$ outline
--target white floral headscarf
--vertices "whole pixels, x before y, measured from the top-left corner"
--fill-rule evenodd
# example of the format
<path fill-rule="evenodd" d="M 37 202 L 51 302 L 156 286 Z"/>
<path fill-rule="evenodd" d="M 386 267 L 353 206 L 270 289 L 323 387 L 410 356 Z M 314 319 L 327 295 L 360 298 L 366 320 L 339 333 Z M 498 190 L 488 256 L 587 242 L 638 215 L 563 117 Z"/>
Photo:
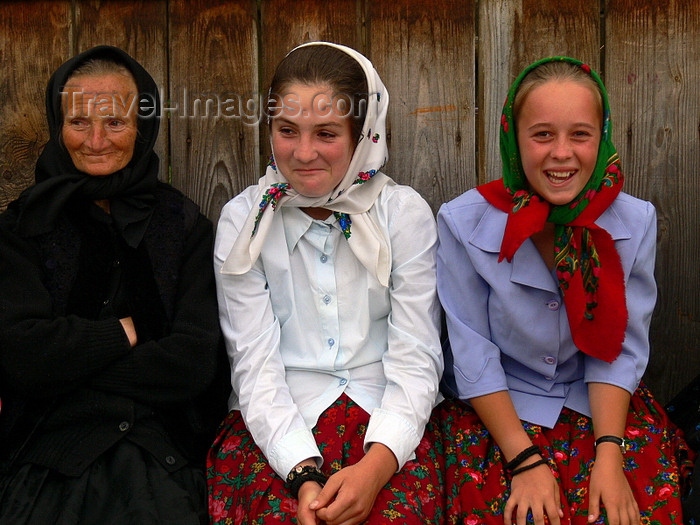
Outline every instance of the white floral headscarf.
<path fill-rule="evenodd" d="M 246 220 L 242 233 L 236 240 L 221 270 L 224 274 L 242 274 L 248 271 L 257 260 L 270 227 L 275 210 L 282 206 L 307 207 L 322 207 L 333 211 L 354 254 L 360 261 L 384 286 L 388 286 L 391 267 L 391 252 L 388 240 L 368 213 L 385 185 L 394 183 L 389 177 L 379 171 L 389 158 L 386 137 L 386 119 L 389 95 L 378 74 L 369 60 L 357 51 L 342 45 L 326 42 L 309 42 L 296 48 L 314 45 L 325 45 L 339 49 L 356 59 L 365 72 L 368 90 L 367 109 L 361 135 L 346 173 L 338 186 L 329 193 L 320 197 L 306 197 L 295 191 L 273 161 L 267 167 L 265 175 L 258 180 L 257 207 L 252 209 Z"/>

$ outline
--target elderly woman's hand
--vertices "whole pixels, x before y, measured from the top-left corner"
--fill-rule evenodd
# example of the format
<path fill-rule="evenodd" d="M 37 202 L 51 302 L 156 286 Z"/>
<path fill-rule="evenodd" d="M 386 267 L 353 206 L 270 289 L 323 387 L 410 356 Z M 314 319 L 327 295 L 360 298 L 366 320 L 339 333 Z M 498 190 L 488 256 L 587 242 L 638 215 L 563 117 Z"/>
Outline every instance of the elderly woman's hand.
<path fill-rule="evenodd" d="M 129 340 L 130 346 L 132 348 L 136 346 L 138 339 L 133 321 L 134 320 L 130 317 L 120 319 L 120 322 Z"/>

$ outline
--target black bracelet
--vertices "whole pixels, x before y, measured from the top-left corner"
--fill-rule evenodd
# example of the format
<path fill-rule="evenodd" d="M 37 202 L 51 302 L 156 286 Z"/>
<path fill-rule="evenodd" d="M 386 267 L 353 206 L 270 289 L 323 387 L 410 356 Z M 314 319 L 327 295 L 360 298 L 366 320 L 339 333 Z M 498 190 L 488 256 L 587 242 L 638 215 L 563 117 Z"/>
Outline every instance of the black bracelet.
<path fill-rule="evenodd" d="M 596 449 L 600 443 L 609 442 L 617 444 L 621 449 L 624 454 L 625 450 L 625 444 L 626 444 L 624 439 L 616 436 L 610 435 L 604 435 L 595 440 L 595 445 Z"/>
<path fill-rule="evenodd" d="M 315 466 L 305 465 L 307 466 L 298 466 L 291 470 L 286 479 L 284 486 L 291 494 L 297 500 L 299 491 L 304 482 L 311 481 L 316 482 L 323 487 L 327 481 L 327 477 Z"/>
<path fill-rule="evenodd" d="M 505 464 L 505 469 L 512 472 L 516 468 L 524 461 L 534 455 L 539 454 L 541 455 L 539 447 L 533 445 L 520 452 L 517 456 L 510 461 Z"/>
<path fill-rule="evenodd" d="M 541 465 L 546 464 L 547 464 L 547 460 L 545 459 L 540 459 L 528 465 L 519 468 L 514 470 L 511 472 L 511 476 L 514 476 L 520 473 L 534 468 Z"/>

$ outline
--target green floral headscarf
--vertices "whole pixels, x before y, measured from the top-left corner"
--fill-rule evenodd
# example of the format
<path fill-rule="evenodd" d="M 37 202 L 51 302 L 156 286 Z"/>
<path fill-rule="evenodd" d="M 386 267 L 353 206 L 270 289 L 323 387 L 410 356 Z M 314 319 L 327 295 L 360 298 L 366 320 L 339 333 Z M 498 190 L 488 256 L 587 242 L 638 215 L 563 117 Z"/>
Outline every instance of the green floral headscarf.
<path fill-rule="evenodd" d="M 501 117 L 500 148 L 503 165 L 503 178 L 477 188 L 490 203 L 509 214 L 501 248 L 499 262 L 505 258 L 510 261 L 522 242 L 543 229 L 545 222 L 552 222 L 555 226 L 555 262 L 559 286 L 564 298 L 573 338 L 578 348 L 588 354 L 609 362 L 613 361 L 620 353 L 627 323 L 624 278 L 618 253 L 608 232 L 594 223 L 616 198 L 621 189 L 623 178 L 616 150 L 611 140 L 612 128 L 607 92 L 598 74 L 580 61 L 569 57 L 549 57 L 531 64 L 518 76 L 509 91 Z M 553 205 L 530 190 L 522 165 L 517 140 L 513 110 L 514 100 L 523 80 L 529 73 L 543 64 L 556 61 L 566 62 L 581 68 L 595 80 L 602 96 L 603 114 L 602 134 L 595 168 L 586 186 L 569 204 Z"/>
<path fill-rule="evenodd" d="M 616 164 L 619 173 L 619 163 L 616 149 L 612 142 L 612 126 L 607 91 L 598 74 L 588 66 L 580 61 L 569 57 L 558 56 L 542 59 L 532 64 L 522 71 L 511 86 L 502 112 L 500 134 L 500 149 L 503 166 L 503 178 L 505 186 L 514 193 L 520 190 L 528 190 L 528 184 L 522 166 L 517 141 L 513 111 L 513 106 L 516 94 L 524 78 L 533 70 L 546 63 L 557 61 L 567 62 L 578 66 L 591 76 L 599 86 L 603 104 L 603 123 L 601 139 L 595 168 L 588 183 L 574 200 L 570 204 L 551 207 L 548 221 L 557 224 L 568 224 L 583 211 L 592 197 L 599 189 L 611 165 Z"/>

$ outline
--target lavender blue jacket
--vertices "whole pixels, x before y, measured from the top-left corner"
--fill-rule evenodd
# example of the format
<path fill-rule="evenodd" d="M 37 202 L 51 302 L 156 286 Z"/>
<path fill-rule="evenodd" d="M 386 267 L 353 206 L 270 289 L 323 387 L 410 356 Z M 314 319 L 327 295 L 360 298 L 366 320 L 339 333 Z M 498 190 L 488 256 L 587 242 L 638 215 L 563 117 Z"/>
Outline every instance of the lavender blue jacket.
<path fill-rule="evenodd" d="M 445 310 L 450 344 L 445 356 L 444 390 L 463 400 L 508 389 L 521 420 L 552 428 L 564 406 L 590 416 L 587 382 L 601 382 L 617 385 L 633 394 L 646 368 L 649 351 L 648 330 L 656 298 L 654 271 L 656 235 L 656 214 L 652 204 L 622 193 L 596 222 L 611 234 L 621 258 L 625 279 L 629 320 L 621 355 L 611 364 L 583 354 L 573 344 L 564 304 L 553 272 L 548 269 L 531 240 L 526 240 L 510 262 L 498 262 L 499 249 L 505 228 L 507 215 L 489 204 L 474 188 L 441 207 L 438 216 L 439 245 L 437 267 L 439 297 Z"/>

